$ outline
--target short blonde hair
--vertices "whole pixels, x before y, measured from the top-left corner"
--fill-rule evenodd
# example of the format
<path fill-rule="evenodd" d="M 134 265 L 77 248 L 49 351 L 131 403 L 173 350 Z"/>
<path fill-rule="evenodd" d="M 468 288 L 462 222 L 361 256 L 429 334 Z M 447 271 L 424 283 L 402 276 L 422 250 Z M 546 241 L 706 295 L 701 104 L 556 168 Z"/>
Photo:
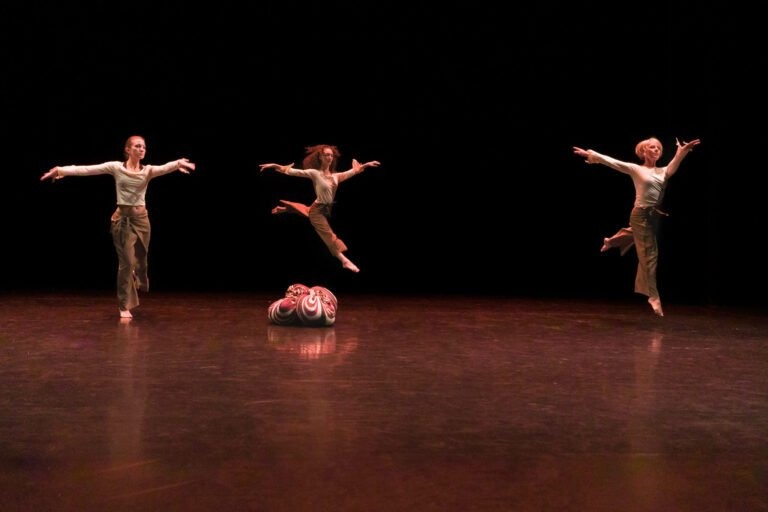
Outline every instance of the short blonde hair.
<path fill-rule="evenodd" d="M 662 143 L 658 139 L 654 137 L 649 138 L 641 141 L 636 145 L 635 153 L 639 159 L 644 159 L 645 148 L 653 142 L 657 143 L 661 151 L 660 154 L 663 153 L 663 147 Z"/>

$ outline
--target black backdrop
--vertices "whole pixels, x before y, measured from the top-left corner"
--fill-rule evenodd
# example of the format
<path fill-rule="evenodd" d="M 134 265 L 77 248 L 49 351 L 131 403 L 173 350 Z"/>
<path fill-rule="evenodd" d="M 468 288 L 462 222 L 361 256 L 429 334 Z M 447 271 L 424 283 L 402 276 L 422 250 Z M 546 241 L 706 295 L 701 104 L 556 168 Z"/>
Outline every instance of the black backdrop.
<path fill-rule="evenodd" d="M 161 163 L 186 155 L 199 167 L 192 176 L 175 173 L 151 182 L 147 196 L 153 228 L 149 273 L 155 290 L 282 291 L 290 283 L 323 284 L 339 291 L 620 297 L 631 296 L 636 256 L 598 253 L 602 238 L 626 224 L 634 193 L 630 178 L 604 167 L 589 166 L 570 152 L 574 144 L 632 161 L 635 142 L 656 135 L 665 145 L 664 163 L 673 155 L 675 138 L 703 140 L 669 184 L 661 243 L 660 289 L 666 300 L 714 304 L 764 304 L 765 271 L 760 241 L 764 169 L 734 162 L 764 140 L 746 132 L 744 117 L 756 119 L 759 70 L 742 62 L 760 36 L 747 30 L 750 13 L 732 12 L 716 2 L 625 5 L 621 2 L 538 2 L 523 6 L 481 2 L 375 3 L 216 2 L 195 8 L 180 2 L 102 6 L 43 5 L 32 3 L 2 6 L 4 64 L 2 136 L 4 147 L 0 291 L 114 288 L 116 261 L 107 226 L 116 199 L 111 177 L 99 176 L 40 183 L 39 176 L 54 165 L 98 163 L 121 158 L 124 139 L 133 133 L 147 137 L 147 163 Z M 269 215 L 278 198 L 312 201 L 309 181 L 258 171 L 259 162 L 300 163 L 305 145 L 332 143 L 340 147 L 342 169 L 355 158 L 383 163 L 339 187 L 333 225 L 362 271 L 357 276 L 341 269 L 305 221 Z"/>

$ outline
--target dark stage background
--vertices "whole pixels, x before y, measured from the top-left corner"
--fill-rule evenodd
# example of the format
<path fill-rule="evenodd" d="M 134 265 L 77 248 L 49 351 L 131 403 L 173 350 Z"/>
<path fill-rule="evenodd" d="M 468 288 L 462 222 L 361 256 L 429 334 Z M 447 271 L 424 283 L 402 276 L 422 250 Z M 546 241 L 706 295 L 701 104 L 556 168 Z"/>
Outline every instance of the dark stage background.
<path fill-rule="evenodd" d="M 2 129 L 3 239 L 1 291 L 113 289 L 117 264 L 107 226 L 116 199 L 111 176 L 100 176 L 41 183 L 38 178 L 54 165 L 98 163 L 121 158 L 124 139 L 136 133 L 147 137 L 149 164 L 186 156 L 198 164 L 194 175 L 175 173 L 151 182 L 147 197 L 153 228 L 149 272 L 154 290 L 282 291 L 294 281 L 328 286 L 338 291 L 381 293 L 441 293 L 608 297 L 631 297 L 636 256 L 598 252 L 603 238 L 626 224 L 634 193 L 630 178 L 605 167 L 589 166 L 570 152 L 574 144 L 634 162 L 635 142 L 654 135 L 665 144 L 664 164 L 673 156 L 675 139 L 703 139 L 668 186 L 661 246 L 660 289 L 667 302 L 765 305 L 765 256 L 758 245 L 764 199 L 763 138 L 744 123 L 758 121 L 759 66 L 746 64 L 761 34 L 749 31 L 750 12 L 733 13 L 722 3 L 533 2 L 523 5 L 483 2 L 375 3 L 214 2 L 196 8 L 181 2 L 123 3 L 100 6 L 28 4 L 2 6 L 4 68 Z M 269 215 L 278 198 L 310 202 L 313 197 L 310 181 L 257 171 L 259 162 L 300 163 L 305 145 L 332 143 L 342 150 L 341 169 L 355 158 L 383 163 L 339 187 L 333 225 L 362 271 L 356 275 L 343 271 L 303 219 Z M 748 152 L 751 165 L 737 163 Z"/>

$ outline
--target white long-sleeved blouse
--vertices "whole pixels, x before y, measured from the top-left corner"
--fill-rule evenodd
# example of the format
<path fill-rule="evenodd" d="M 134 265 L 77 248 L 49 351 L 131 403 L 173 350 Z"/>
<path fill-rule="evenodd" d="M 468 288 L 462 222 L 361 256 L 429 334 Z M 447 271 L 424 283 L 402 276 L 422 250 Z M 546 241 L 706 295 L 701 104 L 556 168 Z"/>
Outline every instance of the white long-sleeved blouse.
<path fill-rule="evenodd" d="M 76 165 L 62 166 L 58 167 L 60 176 L 87 176 L 105 174 L 111 174 L 115 181 L 117 205 L 141 206 L 146 205 L 145 197 L 148 184 L 151 179 L 170 173 L 179 169 L 179 161 L 172 161 L 162 165 L 143 165 L 138 172 L 129 171 L 125 166 L 125 162 L 112 161 L 93 165 Z"/>

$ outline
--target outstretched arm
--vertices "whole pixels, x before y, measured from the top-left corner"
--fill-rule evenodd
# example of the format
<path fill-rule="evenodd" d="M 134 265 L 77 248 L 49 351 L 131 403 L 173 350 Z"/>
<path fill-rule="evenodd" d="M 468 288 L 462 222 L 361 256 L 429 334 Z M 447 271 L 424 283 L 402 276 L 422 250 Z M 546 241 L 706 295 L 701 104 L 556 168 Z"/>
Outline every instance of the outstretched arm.
<path fill-rule="evenodd" d="M 601 164 L 619 171 L 626 174 L 633 174 L 633 169 L 632 164 L 625 162 L 616 159 L 599 153 L 590 149 L 584 149 L 579 147 L 573 146 L 573 151 L 577 156 L 584 157 L 589 164 Z"/>
<path fill-rule="evenodd" d="M 196 168 L 195 164 L 186 158 L 181 158 L 176 160 L 171 161 L 159 166 L 151 166 L 153 178 L 165 175 L 177 171 L 188 174 Z"/>
<path fill-rule="evenodd" d="M 285 174 L 293 167 L 294 163 L 291 163 L 287 165 L 283 165 L 275 163 L 267 163 L 259 165 L 260 169 L 260 173 L 268 169 L 274 169 L 281 173 Z"/>
<path fill-rule="evenodd" d="M 41 182 L 47 179 L 54 180 L 60 179 L 67 176 L 90 176 L 104 174 L 113 174 L 121 164 L 120 162 L 112 161 L 99 164 L 91 165 L 76 165 L 58 166 L 54 167 L 40 177 Z"/>
<path fill-rule="evenodd" d="M 378 161 L 370 161 L 365 163 L 361 163 L 355 159 L 353 159 L 351 168 L 346 171 L 340 172 L 336 174 L 338 182 L 340 183 L 362 172 L 369 167 L 378 167 L 381 163 Z"/>
<path fill-rule="evenodd" d="M 692 151 L 694 147 L 700 144 L 700 139 L 696 139 L 692 141 L 680 143 L 680 142 L 676 137 L 676 152 L 673 158 L 667 166 L 667 177 L 672 176 L 677 170 L 680 164 L 687 154 Z"/>
<path fill-rule="evenodd" d="M 574 154 L 581 157 L 585 158 L 585 161 L 590 164 L 599 163 L 606 165 L 608 165 L 600 158 L 604 156 L 590 149 L 585 149 L 578 147 L 574 146 L 573 149 Z"/>

